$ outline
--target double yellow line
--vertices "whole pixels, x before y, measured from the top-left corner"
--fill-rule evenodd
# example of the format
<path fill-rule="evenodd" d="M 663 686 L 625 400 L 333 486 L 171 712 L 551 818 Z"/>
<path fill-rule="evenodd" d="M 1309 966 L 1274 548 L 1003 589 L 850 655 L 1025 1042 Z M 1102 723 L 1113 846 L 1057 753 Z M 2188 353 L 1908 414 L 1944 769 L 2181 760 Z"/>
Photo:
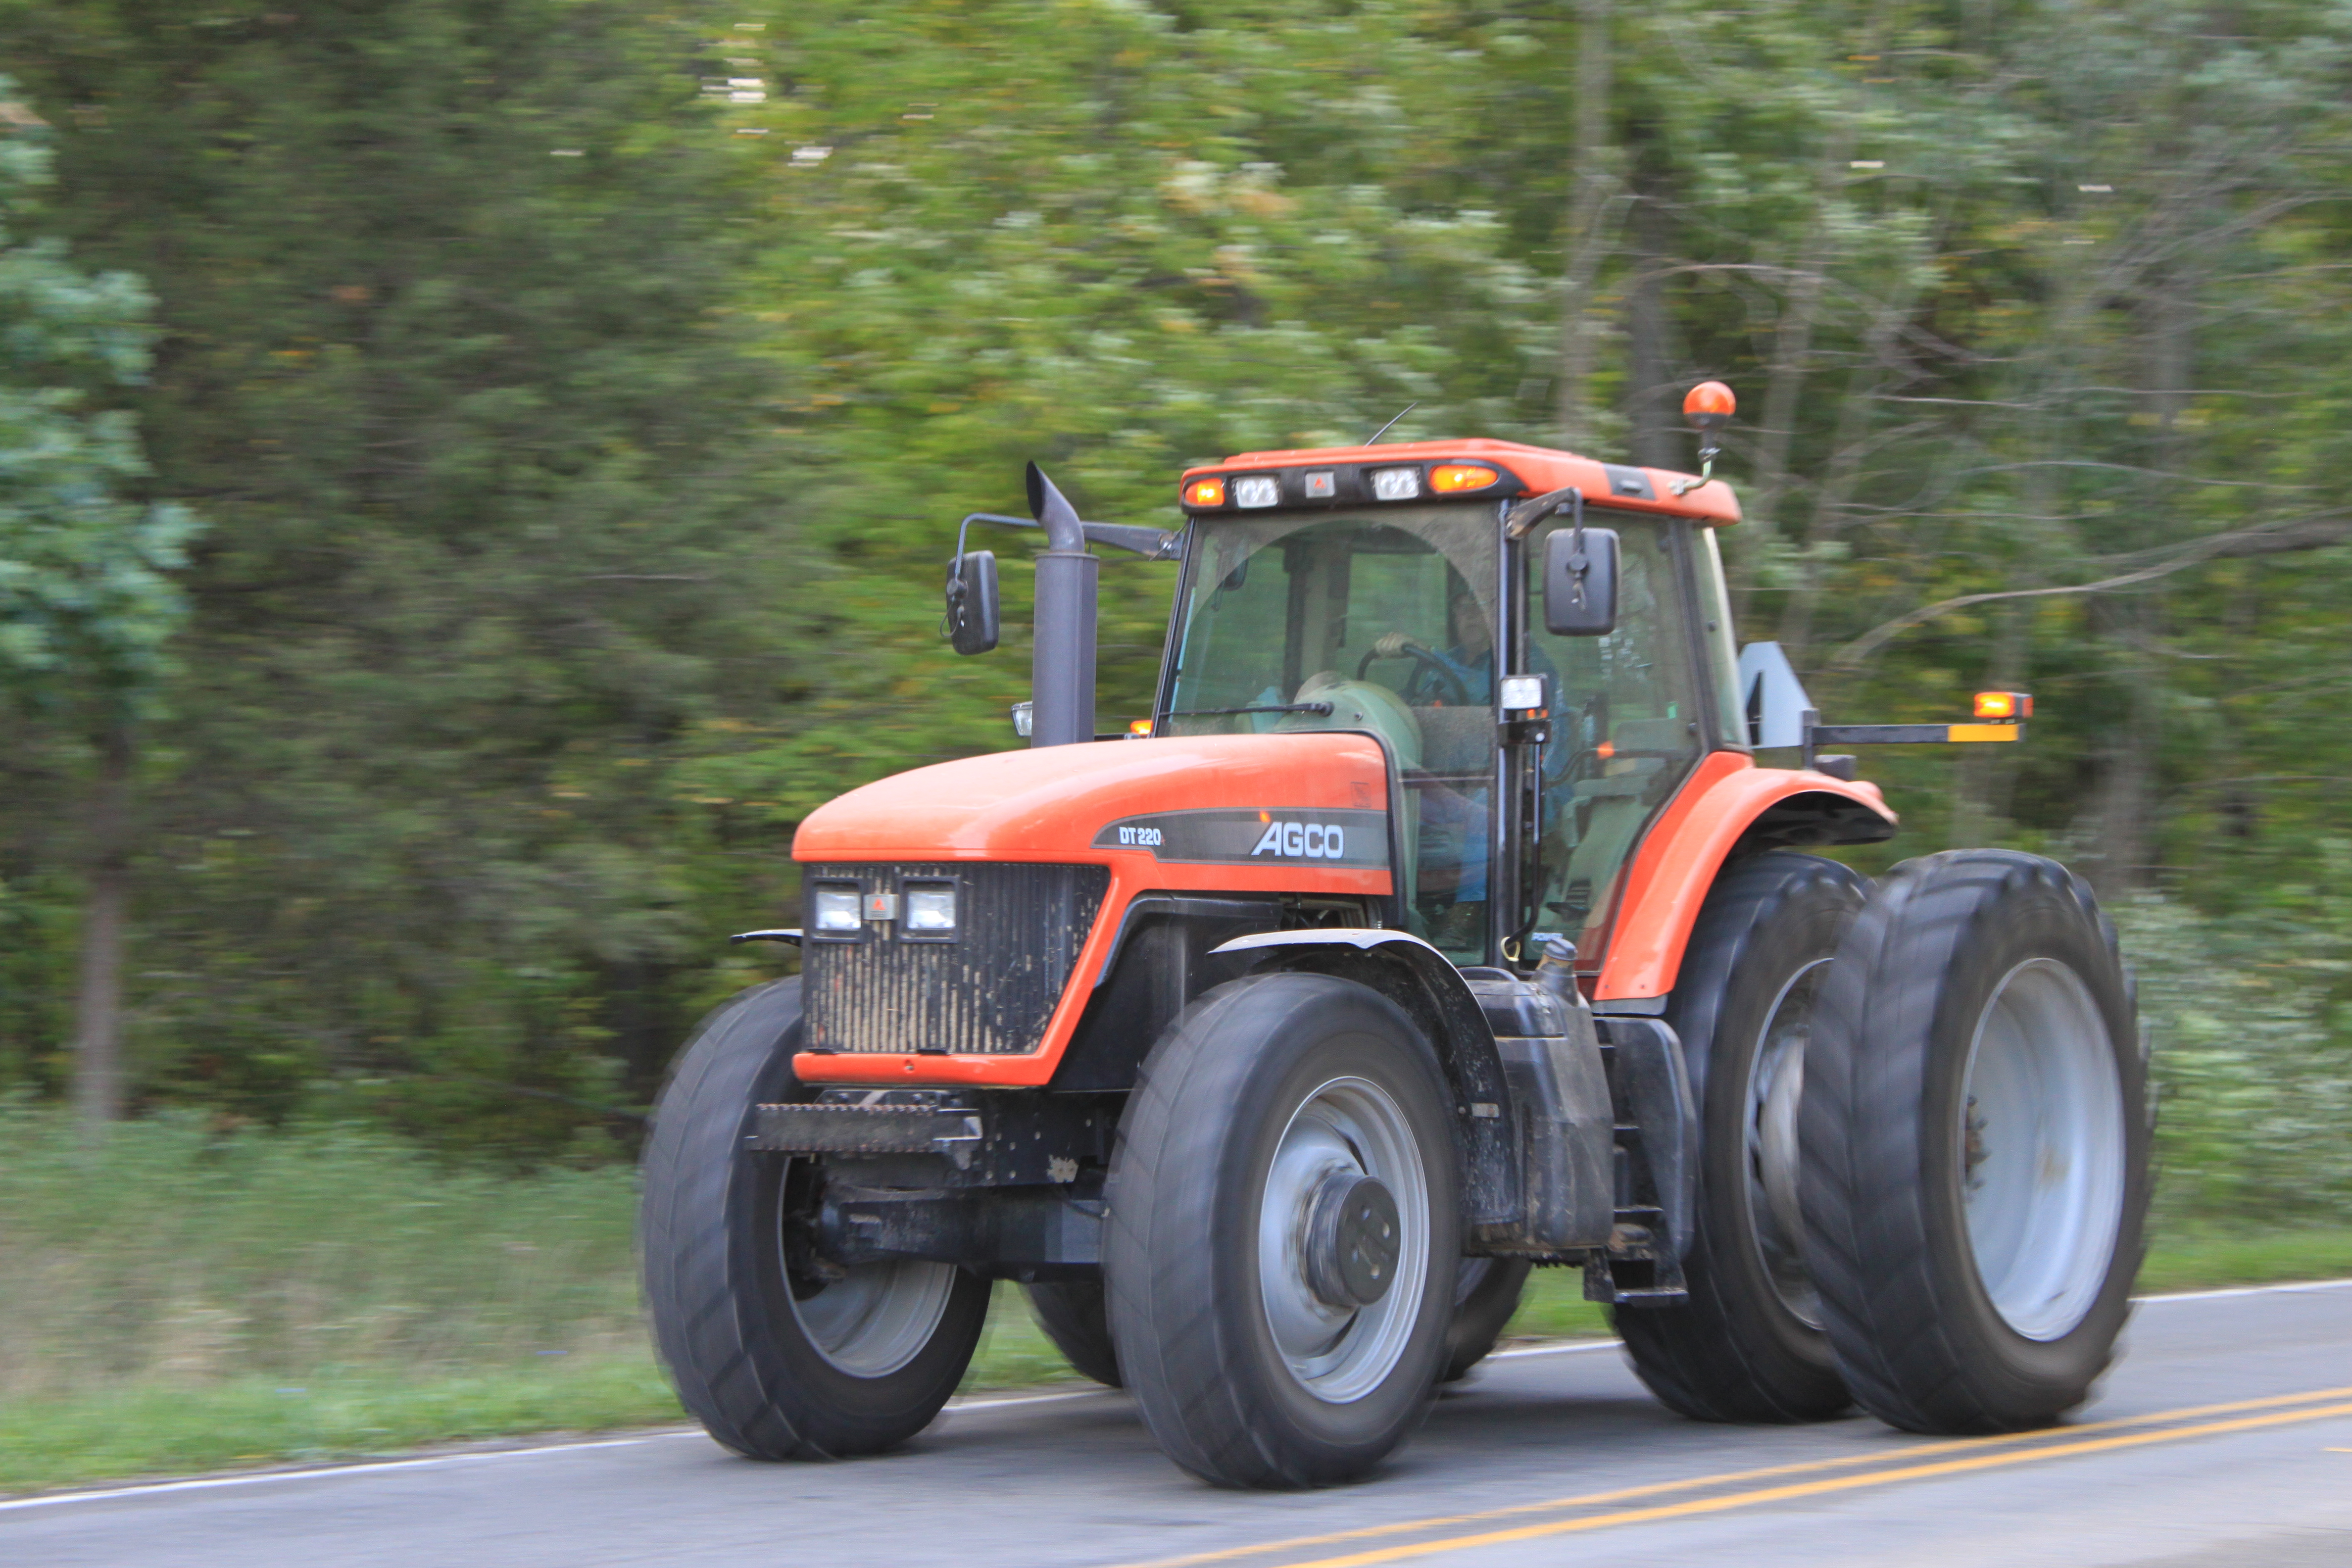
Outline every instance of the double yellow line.
<path fill-rule="evenodd" d="M 1289 1554 L 1323 1547 L 1409 1534 L 1432 1537 L 1318 1558 L 1286 1560 L 1283 1568 L 1361 1568 L 1433 1554 L 1638 1523 L 1712 1514 L 1773 1502 L 2352 1415 L 2352 1386 L 2166 1411 L 2042 1431 L 1910 1446 L 1892 1454 L 1874 1452 L 1695 1478 L 1153 1560 L 1124 1568 L 1174 1568 Z M 1714 1495 L 1455 1534 L 1431 1533 L 1530 1515 L 1596 1509 L 1653 1497 L 1706 1490 Z M 1820 1479 L 1756 1487 L 1802 1474 Z M 1857 1474 L 1821 1475 L 1835 1470 L 1860 1470 Z"/>

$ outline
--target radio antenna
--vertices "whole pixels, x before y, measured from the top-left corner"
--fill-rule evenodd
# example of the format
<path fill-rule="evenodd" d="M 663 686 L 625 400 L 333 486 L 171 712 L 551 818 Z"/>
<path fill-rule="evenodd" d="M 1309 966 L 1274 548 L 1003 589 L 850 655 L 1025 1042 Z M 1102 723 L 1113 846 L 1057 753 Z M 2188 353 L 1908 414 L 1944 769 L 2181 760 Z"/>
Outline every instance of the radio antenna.
<path fill-rule="evenodd" d="M 1418 405 L 1414 402 L 1409 404 L 1396 416 L 1378 429 L 1360 445 L 1368 447 L 1373 445 Z"/>

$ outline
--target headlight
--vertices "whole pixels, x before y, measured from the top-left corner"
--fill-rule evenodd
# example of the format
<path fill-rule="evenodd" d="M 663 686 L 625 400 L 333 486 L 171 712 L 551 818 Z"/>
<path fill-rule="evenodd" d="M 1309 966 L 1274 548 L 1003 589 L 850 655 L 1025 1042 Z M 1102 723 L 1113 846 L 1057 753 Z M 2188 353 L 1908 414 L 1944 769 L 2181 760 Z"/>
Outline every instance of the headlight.
<path fill-rule="evenodd" d="M 911 885 L 905 889 L 904 931 L 908 934 L 941 934 L 953 931 L 956 927 L 956 889 L 951 884 Z"/>
<path fill-rule="evenodd" d="M 860 894 L 856 887 L 825 886 L 814 889 L 811 924 L 818 932 L 854 933 L 861 929 Z"/>
<path fill-rule="evenodd" d="M 1417 468 L 1375 469 L 1370 476 L 1375 499 L 1381 500 L 1398 500 L 1413 499 L 1421 495 L 1421 476 Z"/>

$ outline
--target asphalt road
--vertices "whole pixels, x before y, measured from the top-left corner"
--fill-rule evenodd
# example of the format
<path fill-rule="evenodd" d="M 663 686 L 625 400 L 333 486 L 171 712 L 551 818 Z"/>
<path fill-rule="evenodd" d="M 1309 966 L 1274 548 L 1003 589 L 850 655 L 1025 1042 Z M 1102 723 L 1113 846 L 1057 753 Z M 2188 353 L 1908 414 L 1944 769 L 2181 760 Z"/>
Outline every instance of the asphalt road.
<path fill-rule="evenodd" d="M 1647 1398 L 1612 1346 L 1509 1353 L 1442 1401 L 1420 1436 L 1371 1482 L 1310 1495 L 1232 1494 L 1199 1486 L 1160 1458 L 1123 1396 L 1107 1392 L 965 1404 L 896 1456 L 830 1466 L 764 1466 L 733 1458 L 697 1434 L 665 1432 L 559 1445 L 0 1501 L 0 1563 L 16 1568 L 137 1564 L 143 1568 L 425 1568 L 443 1564 L 820 1565 L 824 1568 L 1214 1563 L 1222 1568 L 1322 1568 L 1408 1561 L 1480 1568 L 1598 1559 L 1709 1564 L 1948 1564 L 2273 1568 L 2352 1565 L 2352 1283 L 2153 1300 L 2135 1315 L 2124 1357 L 2095 1403 L 2066 1428 L 2025 1437 L 1941 1442 L 1899 1435 L 1862 1417 L 1801 1428 L 1722 1428 L 1678 1421 Z"/>

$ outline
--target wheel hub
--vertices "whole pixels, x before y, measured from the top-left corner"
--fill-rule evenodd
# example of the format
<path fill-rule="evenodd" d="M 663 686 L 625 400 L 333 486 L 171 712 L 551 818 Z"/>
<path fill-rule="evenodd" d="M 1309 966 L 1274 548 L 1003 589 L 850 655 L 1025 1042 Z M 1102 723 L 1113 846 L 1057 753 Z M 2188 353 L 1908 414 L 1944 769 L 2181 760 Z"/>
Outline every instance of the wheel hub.
<path fill-rule="evenodd" d="M 1324 1302 L 1347 1310 L 1369 1306 L 1384 1298 L 1393 1282 L 1402 1242 L 1399 1211 L 1393 1195 L 1376 1177 L 1334 1169 L 1318 1185 L 1308 1205 L 1305 1260 L 1310 1289 Z"/>

